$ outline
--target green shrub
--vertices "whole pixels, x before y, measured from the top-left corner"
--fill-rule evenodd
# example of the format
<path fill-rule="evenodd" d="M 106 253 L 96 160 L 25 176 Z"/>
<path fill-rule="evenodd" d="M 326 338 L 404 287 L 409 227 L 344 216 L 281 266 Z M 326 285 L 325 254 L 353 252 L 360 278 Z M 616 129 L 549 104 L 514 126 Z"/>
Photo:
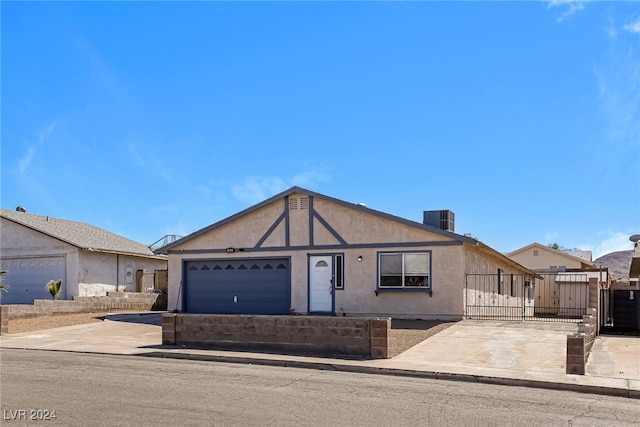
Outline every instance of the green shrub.
<path fill-rule="evenodd" d="M 61 288 L 62 281 L 60 280 L 56 281 L 52 280 L 50 280 L 47 284 L 46 288 L 53 298 L 53 300 L 56 300 L 60 292 Z"/>

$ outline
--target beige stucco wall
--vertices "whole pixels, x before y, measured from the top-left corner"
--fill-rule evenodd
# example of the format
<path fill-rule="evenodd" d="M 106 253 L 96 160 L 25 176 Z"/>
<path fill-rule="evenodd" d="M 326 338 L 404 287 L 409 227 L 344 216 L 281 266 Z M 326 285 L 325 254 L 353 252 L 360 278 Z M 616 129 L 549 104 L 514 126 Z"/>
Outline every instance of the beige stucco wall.
<path fill-rule="evenodd" d="M 522 311 L 510 312 L 506 307 L 524 307 L 526 315 L 532 315 L 534 306 L 533 293 L 524 293 L 523 282 L 528 279 L 532 285 L 535 280 L 526 269 L 517 266 L 488 249 L 465 244 L 465 274 L 471 275 L 465 278 L 467 293 L 463 292 L 464 303 L 467 308 L 467 314 L 473 318 L 479 318 L 491 314 L 495 315 L 498 313 L 504 320 L 513 313 L 520 320 Z M 498 268 L 502 271 L 503 278 L 501 294 L 498 290 L 497 279 Z M 513 288 L 514 294 L 511 293 L 511 275 L 513 275 Z M 496 311 L 490 307 L 501 307 Z"/>
<path fill-rule="evenodd" d="M 427 241 L 446 241 L 451 239 L 394 221 L 355 210 L 320 199 L 314 199 L 314 210 L 348 243 L 369 244 L 376 244 L 382 242 L 404 242 Z M 314 237 L 317 232 L 314 229 Z"/>
<path fill-rule="evenodd" d="M 337 314 L 369 316 L 383 316 L 431 319 L 457 319 L 463 316 L 462 296 L 464 279 L 463 270 L 463 252 L 462 245 L 456 246 L 438 246 L 373 249 L 357 249 L 345 251 L 345 267 L 344 290 L 335 290 L 335 310 Z M 378 273 L 378 252 L 401 252 L 417 251 L 431 253 L 431 273 L 432 293 L 418 291 L 380 290 L 376 296 Z M 362 262 L 357 261 L 358 256 L 362 256 Z"/>
<path fill-rule="evenodd" d="M 472 274 L 497 274 L 497 269 L 500 268 L 504 274 L 524 274 L 530 272 L 524 268 L 516 266 L 507 259 L 498 255 L 487 249 L 483 249 L 469 244 L 465 244 L 465 273 Z"/>
<path fill-rule="evenodd" d="M 136 291 L 135 275 L 137 270 L 163 270 L 167 268 L 167 261 L 150 258 L 137 257 L 128 255 L 97 252 L 80 250 L 78 282 L 79 296 L 102 296 L 111 291 L 127 291 L 132 292 Z"/>
<path fill-rule="evenodd" d="M 568 268 L 581 268 L 582 264 L 579 259 L 573 259 L 555 250 L 549 250 L 542 248 L 534 247 L 510 256 L 511 259 L 531 269 L 548 269 L 552 266 L 564 266 Z M 534 256 L 534 251 L 537 251 L 538 255 Z"/>
<path fill-rule="evenodd" d="M 446 246 L 372 249 L 342 249 L 333 251 L 319 250 L 286 250 L 263 252 L 207 255 L 209 254 L 169 255 L 169 311 L 182 307 L 182 295 L 179 289 L 182 276 L 182 260 L 235 258 L 286 257 L 291 257 L 291 309 L 297 313 L 307 314 L 308 308 L 308 256 L 316 254 L 344 254 L 344 290 L 335 290 L 335 310 L 337 314 L 365 316 L 386 316 L 416 318 L 460 319 L 463 314 L 462 300 L 464 281 L 463 267 L 464 263 L 462 246 Z M 431 251 L 433 293 L 414 291 L 380 291 L 376 297 L 377 273 L 377 251 L 395 251 L 399 252 L 416 251 Z M 357 261 L 358 256 L 362 256 L 362 262 Z"/>
<path fill-rule="evenodd" d="M 267 231 L 276 221 L 283 211 L 284 207 L 284 201 L 276 201 L 276 202 L 257 210 L 248 215 L 241 217 L 230 223 L 225 224 L 216 228 L 214 232 L 203 234 L 188 241 L 188 249 L 210 249 L 215 248 L 222 249 L 231 247 L 236 248 L 249 248 L 254 247 Z M 278 239 L 274 241 L 284 245 L 284 238 L 282 235 L 282 239 Z M 284 228 L 279 228 L 280 232 L 284 234 Z M 175 249 L 184 248 L 182 246 Z"/>

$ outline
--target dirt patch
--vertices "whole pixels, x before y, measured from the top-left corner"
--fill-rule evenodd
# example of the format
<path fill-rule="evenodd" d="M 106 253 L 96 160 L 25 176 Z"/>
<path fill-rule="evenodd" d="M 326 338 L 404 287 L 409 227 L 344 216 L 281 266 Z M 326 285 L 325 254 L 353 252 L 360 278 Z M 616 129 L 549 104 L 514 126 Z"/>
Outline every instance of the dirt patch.
<path fill-rule="evenodd" d="M 390 357 L 394 357 L 454 324 L 455 322 L 416 320 L 392 319 L 392 328 L 390 332 Z"/>
<path fill-rule="evenodd" d="M 108 313 L 118 312 L 118 310 L 106 312 L 84 313 L 62 314 L 21 319 L 12 319 L 9 323 L 9 333 L 11 334 L 36 331 L 83 324 L 98 322 L 103 321 Z"/>

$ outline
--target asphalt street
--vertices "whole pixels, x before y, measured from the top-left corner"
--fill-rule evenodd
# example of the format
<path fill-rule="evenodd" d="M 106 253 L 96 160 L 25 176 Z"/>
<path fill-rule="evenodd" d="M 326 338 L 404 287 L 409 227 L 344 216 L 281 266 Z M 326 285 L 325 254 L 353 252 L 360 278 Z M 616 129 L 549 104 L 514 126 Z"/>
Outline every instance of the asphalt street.
<path fill-rule="evenodd" d="M 631 426 L 640 423 L 640 404 L 634 399 L 562 391 L 378 375 L 210 362 L 74 353 L 58 351 L 2 349 L 0 353 L 0 412 L 2 425 L 138 426 L 187 425 L 317 425 L 346 426 L 431 425 L 436 426 L 511 425 L 578 425 Z"/>

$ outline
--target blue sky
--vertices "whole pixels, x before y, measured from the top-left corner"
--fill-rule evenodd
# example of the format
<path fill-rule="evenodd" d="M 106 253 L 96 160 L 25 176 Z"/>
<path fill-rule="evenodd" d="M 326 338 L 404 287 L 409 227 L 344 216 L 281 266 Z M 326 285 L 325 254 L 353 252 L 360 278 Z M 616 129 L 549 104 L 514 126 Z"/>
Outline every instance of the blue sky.
<path fill-rule="evenodd" d="M 640 2 L 599 2 L 559 0 L 519 2 L 7 2 L 1 3 L 1 203 L 4 208 L 26 207 L 29 212 L 86 222 L 148 244 L 167 234 L 190 234 L 295 185 L 419 222 L 423 210 L 452 209 L 456 214 L 456 233 L 470 233 L 499 251 L 511 251 L 533 242 L 593 250 L 595 255 L 633 248 L 627 237 L 640 231 Z"/>

